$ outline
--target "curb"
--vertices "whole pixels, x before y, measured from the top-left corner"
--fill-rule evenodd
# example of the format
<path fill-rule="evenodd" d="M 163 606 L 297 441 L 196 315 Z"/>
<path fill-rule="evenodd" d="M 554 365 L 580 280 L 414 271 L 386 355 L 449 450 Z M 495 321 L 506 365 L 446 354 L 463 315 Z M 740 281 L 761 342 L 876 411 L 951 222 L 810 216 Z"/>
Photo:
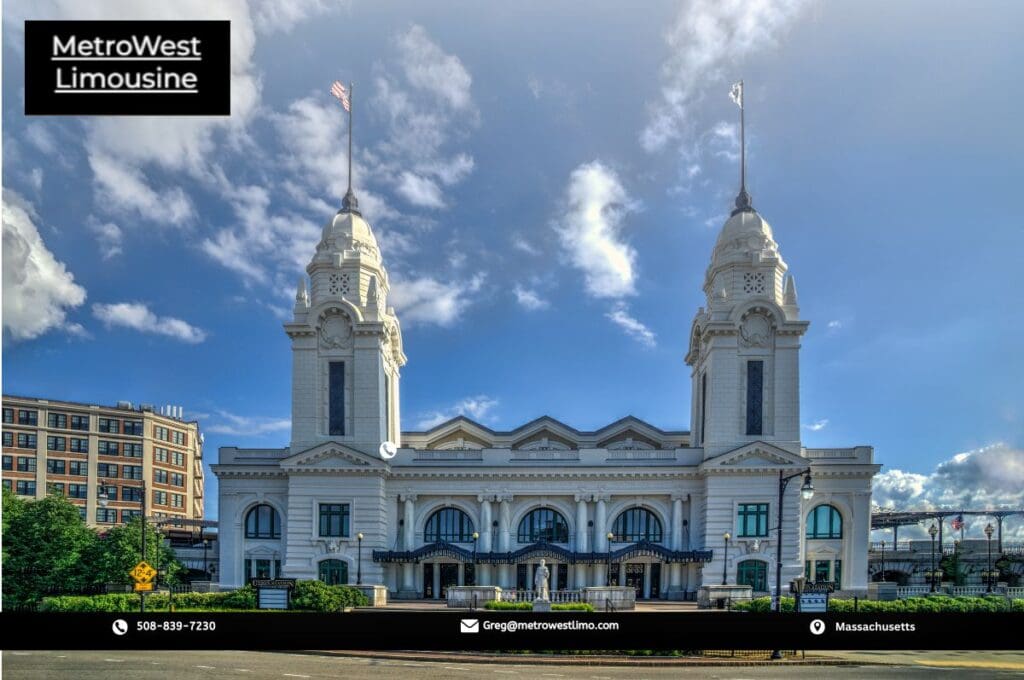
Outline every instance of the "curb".
<path fill-rule="evenodd" d="M 832 657 L 818 657 L 780 660 L 715 657 L 638 657 L 583 655 L 490 654 L 482 653 L 398 651 L 328 650 L 291 650 L 291 653 L 338 657 L 445 663 L 491 664 L 557 666 L 658 667 L 678 667 L 809 666 L 855 666 L 886 665 L 870 662 Z"/>

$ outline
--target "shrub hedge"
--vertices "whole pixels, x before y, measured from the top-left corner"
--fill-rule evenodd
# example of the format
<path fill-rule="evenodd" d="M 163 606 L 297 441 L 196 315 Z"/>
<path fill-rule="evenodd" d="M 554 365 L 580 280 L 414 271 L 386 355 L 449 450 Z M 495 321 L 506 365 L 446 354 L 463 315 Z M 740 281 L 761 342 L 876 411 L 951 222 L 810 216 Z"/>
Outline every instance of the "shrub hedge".
<path fill-rule="evenodd" d="M 857 612 L 875 613 L 948 612 L 963 613 L 988 612 L 1024 612 L 1024 599 L 1009 600 L 1001 596 L 938 596 L 916 597 L 890 601 L 858 600 L 857 605 Z M 747 602 L 734 603 L 731 609 L 739 611 L 764 612 L 770 611 L 771 601 L 769 597 L 760 597 Z M 829 599 L 829 611 L 847 613 L 854 611 L 854 599 Z M 794 598 L 783 597 L 782 602 L 782 611 L 791 613 L 794 609 Z"/>
<path fill-rule="evenodd" d="M 505 602 L 492 600 L 484 603 L 484 609 L 506 611 L 532 611 L 534 605 L 530 602 Z M 577 602 L 573 603 L 564 603 L 552 604 L 552 611 L 581 611 L 592 612 L 596 610 L 591 604 L 582 602 Z"/>
<path fill-rule="evenodd" d="M 348 607 L 363 606 L 369 603 L 365 595 L 357 589 L 349 586 L 329 586 L 319 581 L 298 581 L 293 592 L 292 609 L 322 612 L 336 612 Z M 39 611 L 54 612 L 128 612 L 137 610 L 139 606 L 139 595 L 130 593 L 113 593 L 91 596 L 64 596 L 43 598 Z M 192 592 L 173 595 L 173 603 L 176 609 L 221 610 L 253 610 L 257 608 L 257 593 L 251 586 L 247 585 L 235 591 L 218 593 L 204 593 Z M 146 597 L 147 610 L 159 611 L 168 609 L 168 595 L 164 593 L 153 593 Z"/>

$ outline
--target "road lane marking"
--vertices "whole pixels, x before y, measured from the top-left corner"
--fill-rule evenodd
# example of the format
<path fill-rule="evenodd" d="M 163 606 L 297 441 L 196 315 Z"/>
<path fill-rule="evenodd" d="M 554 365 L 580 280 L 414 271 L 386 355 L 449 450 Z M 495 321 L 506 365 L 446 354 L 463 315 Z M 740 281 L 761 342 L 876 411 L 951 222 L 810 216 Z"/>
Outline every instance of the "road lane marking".
<path fill-rule="evenodd" d="M 124 661 L 123 659 L 119 659 L 107 658 L 103 661 L 114 663 L 120 663 Z"/>
<path fill-rule="evenodd" d="M 235 668 L 237 669 L 233 669 L 237 672 L 253 672 L 249 669 Z"/>
<path fill-rule="evenodd" d="M 203 665 L 197 665 L 196 668 L 211 670 L 215 669 L 215 667 Z"/>
<path fill-rule="evenodd" d="M 286 677 L 305 678 L 309 678 L 312 676 L 298 674 L 285 673 L 282 675 Z"/>

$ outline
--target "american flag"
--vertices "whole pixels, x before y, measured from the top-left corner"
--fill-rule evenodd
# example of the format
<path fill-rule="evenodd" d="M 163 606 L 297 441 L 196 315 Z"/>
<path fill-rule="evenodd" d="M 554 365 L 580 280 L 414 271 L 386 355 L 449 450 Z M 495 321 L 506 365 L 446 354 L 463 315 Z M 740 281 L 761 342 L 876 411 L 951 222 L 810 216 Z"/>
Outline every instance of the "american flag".
<path fill-rule="evenodd" d="M 961 530 L 964 526 L 964 520 L 962 515 L 952 520 L 951 525 L 954 530 L 957 531 Z"/>
<path fill-rule="evenodd" d="M 740 81 L 733 84 L 730 91 L 730 97 L 735 104 L 740 108 L 743 109 L 743 81 Z"/>
<path fill-rule="evenodd" d="M 331 87 L 331 94 L 339 100 L 346 112 L 351 112 L 349 94 L 344 85 L 339 81 L 334 81 Z"/>

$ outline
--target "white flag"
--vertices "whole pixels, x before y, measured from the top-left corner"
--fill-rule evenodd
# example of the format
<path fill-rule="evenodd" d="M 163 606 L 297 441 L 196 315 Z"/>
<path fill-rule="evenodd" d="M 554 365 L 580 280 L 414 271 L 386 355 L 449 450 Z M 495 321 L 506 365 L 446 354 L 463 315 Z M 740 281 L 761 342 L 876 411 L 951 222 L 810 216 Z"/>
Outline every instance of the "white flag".
<path fill-rule="evenodd" d="M 742 80 L 733 84 L 730 93 L 730 97 L 734 103 L 742 109 L 743 107 L 743 85 Z"/>

